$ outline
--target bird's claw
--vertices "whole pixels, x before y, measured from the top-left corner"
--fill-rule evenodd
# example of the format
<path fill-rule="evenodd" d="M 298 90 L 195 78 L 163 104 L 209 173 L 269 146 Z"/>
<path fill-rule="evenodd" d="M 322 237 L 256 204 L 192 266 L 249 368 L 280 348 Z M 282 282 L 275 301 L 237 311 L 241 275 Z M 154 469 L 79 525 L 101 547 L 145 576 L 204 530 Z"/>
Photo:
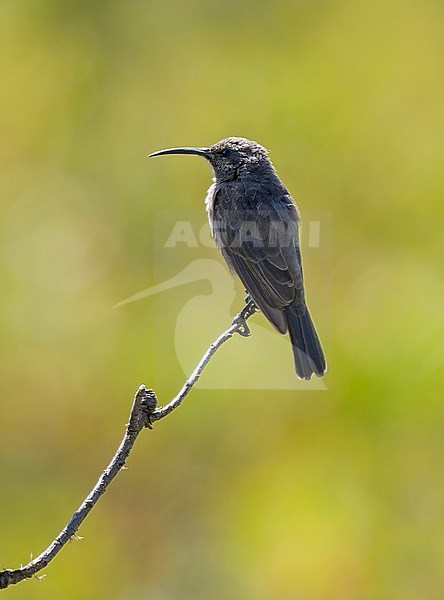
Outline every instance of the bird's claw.
<path fill-rule="evenodd" d="M 242 309 L 241 314 L 242 318 L 247 319 L 254 314 L 259 311 L 259 310 L 251 296 L 248 295 L 245 299 L 246 304 L 244 308 Z"/>
<path fill-rule="evenodd" d="M 243 337 L 248 337 L 251 335 L 251 331 L 247 323 L 245 318 L 241 317 L 237 319 L 236 318 L 237 327 L 238 325 L 237 332 Z"/>
<path fill-rule="evenodd" d="M 248 337 L 251 335 L 251 331 L 247 323 L 247 319 L 250 317 L 258 310 L 253 300 L 249 294 L 245 299 L 246 304 L 242 310 L 237 317 L 233 320 L 233 324 L 237 325 L 237 331 L 240 335 L 244 337 Z"/>

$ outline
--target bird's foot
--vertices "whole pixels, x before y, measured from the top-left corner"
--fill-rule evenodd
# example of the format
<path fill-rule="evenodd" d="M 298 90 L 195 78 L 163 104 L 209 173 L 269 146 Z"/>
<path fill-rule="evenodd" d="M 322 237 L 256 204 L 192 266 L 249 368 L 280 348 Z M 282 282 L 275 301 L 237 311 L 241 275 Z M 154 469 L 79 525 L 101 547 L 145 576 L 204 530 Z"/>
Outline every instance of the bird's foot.
<path fill-rule="evenodd" d="M 234 319 L 234 324 L 238 325 L 236 331 L 243 337 L 248 337 L 251 335 L 251 331 L 245 319 L 245 318 L 239 316 Z"/>
<path fill-rule="evenodd" d="M 248 294 L 245 298 L 245 305 L 241 312 L 242 317 L 246 319 L 247 319 L 254 314 L 256 313 L 254 312 L 259 312 L 259 309 L 250 295 Z"/>
<path fill-rule="evenodd" d="M 258 309 L 250 295 L 248 295 L 245 299 L 246 304 L 242 310 L 233 320 L 233 325 L 237 325 L 237 331 L 241 336 L 246 337 L 250 337 L 251 333 L 250 329 L 247 323 L 247 319 L 253 315 Z"/>
<path fill-rule="evenodd" d="M 253 311 L 251 314 L 254 314 L 254 312 L 260 312 L 259 308 L 255 303 L 253 299 L 246 289 L 246 295 L 244 299 L 245 305 L 244 310 L 248 309 Z"/>

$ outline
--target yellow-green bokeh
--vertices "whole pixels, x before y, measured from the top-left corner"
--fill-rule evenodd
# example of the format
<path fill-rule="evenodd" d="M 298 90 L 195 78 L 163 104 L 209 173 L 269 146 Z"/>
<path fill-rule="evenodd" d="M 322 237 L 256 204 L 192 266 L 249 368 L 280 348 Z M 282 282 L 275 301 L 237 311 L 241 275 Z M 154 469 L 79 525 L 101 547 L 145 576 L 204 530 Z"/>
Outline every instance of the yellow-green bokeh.
<path fill-rule="evenodd" d="M 173 351 L 175 313 L 190 295 L 207 293 L 204 283 L 164 295 L 165 304 L 149 299 L 113 310 L 118 301 L 157 283 L 158 273 L 172 262 L 156 244 L 156 214 L 201 210 L 211 171 L 201 160 L 183 157 L 147 161 L 147 152 L 174 145 L 207 145 L 231 134 L 252 137 L 271 149 L 274 165 L 305 213 L 324 211 L 330 218 L 329 260 L 323 267 L 306 251 L 304 263 L 310 303 L 328 350 L 327 392 L 196 390 L 179 411 L 140 438 L 128 465 L 79 531 L 86 539 L 67 546 L 48 569 L 45 581 L 27 581 L 5 592 L 18 599 L 42 600 L 46 598 L 180 600 L 241 598 L 247 600 L 409 600 L 440 598 L 444 587 L 444 502 L 443 315 L 442 238 L 444 98 L 444 9 L 438 0 L 327 1 L 141 0 L 118 1 L 3 0 L 0 9 L 1 89 L 0 98 L 1 397 L 0 436 L 1 509 L 0 563 L 11 568 L 39 553 L 67 521 L 113 453 L 124 428 L 134 390 L 142 382 L 160 390 L 162 402 L 184 382 Z M 233 370 L 253 345 L 255 316 L 252 340 L 241 340 L 233 353 Z M 165 341 L 154 335 L 153 324 L 165 323 Z M 215 249 L 204 254 L 220 261 Z"/>

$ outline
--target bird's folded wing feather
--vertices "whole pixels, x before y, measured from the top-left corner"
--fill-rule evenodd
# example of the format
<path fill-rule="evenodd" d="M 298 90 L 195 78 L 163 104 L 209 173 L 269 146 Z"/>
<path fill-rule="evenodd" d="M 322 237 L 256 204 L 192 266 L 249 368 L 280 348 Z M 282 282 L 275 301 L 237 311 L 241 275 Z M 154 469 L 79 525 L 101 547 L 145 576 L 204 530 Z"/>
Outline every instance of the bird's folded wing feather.
<path fill-rule="evenodd" d="M 214 206 L 214 220 L 213 229 L 217 244 L 231 269 L 236 272 L 259 307 L 279 331 L 286 332 L 286 323 L 281 312 L 283 308 L 296 301 L 304 302 L 303 280 L 299 246 L 299 219 L 296 207 L 288 194 L 278 195 L 269 193 L 260 186 L 239 187 L 226 185 L 217 191 Z"/>

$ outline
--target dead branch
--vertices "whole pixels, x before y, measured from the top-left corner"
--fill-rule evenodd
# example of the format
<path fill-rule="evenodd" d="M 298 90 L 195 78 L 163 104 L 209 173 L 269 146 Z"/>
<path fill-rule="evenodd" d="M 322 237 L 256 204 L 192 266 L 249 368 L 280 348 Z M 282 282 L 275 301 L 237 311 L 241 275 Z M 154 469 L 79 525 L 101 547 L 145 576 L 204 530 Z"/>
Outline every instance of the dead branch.
<path fill-rule="evenodd" d="M 246 337 L 251 334 L 246 321 L 258 310 L 252 300 L 248 299 L 245 306 L 233 320 L 229 328 L 220 335 L 209 347 L 202 357 L 194 371 L 174 398 L 164 406 L 157 408 L 157 399 L 154 391 L 141 385 L 135 395 L 125 433 L 120 445 L 111 461 L 99 478 L 96 484 L 64 528 L 45 550 L 27 564 L 16 569 L 5 569 L 0 572 L 0 589 L 4 589 L 25 579 L 33 577 L 41 577 L 36 574 L 41 571 L 51 562 L 69 540 L 77 537 L 77 530 L 105 492 L 112 481 L 124 466 L 139 434 L 145 428 L 151 429 L 154 422 L 162 419 L 179 407 L 198 380 L 202 372 L 218 349 L 236 333 Z"/>

